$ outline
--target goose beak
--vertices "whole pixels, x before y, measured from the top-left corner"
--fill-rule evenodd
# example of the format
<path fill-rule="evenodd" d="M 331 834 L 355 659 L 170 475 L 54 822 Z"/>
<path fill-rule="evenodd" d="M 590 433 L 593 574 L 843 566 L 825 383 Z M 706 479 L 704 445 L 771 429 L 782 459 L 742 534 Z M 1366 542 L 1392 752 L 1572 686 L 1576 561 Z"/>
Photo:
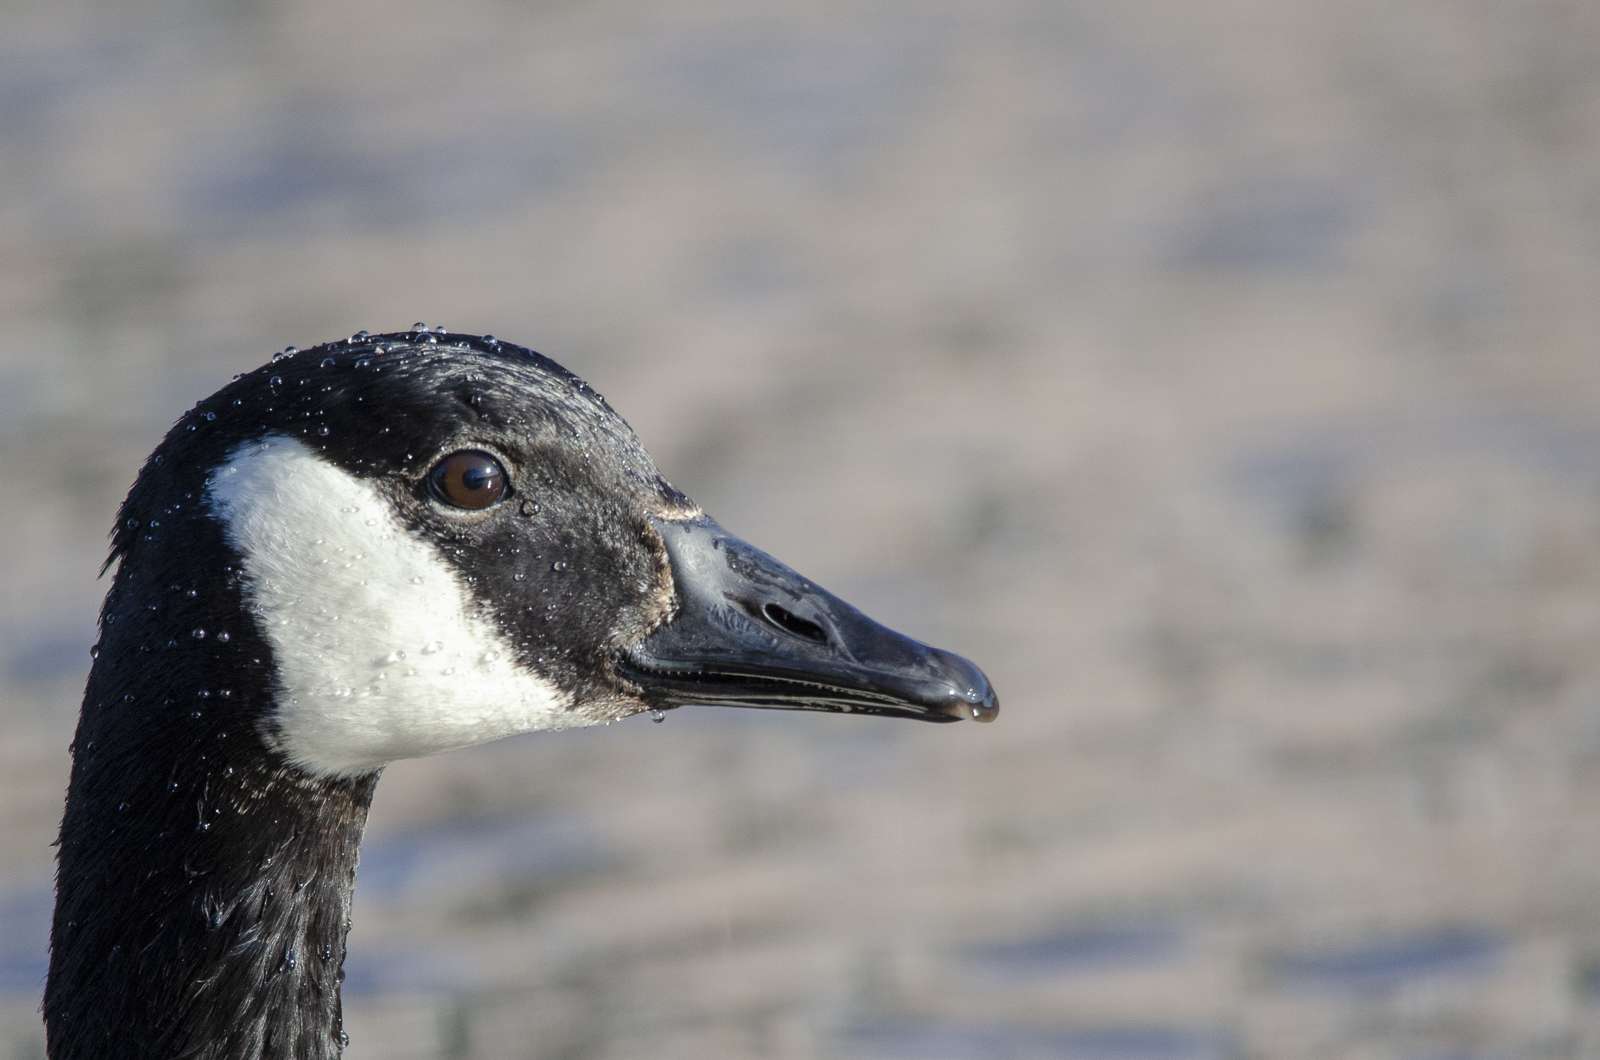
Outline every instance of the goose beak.
<path fill-rule="evenodd" d="M 687 521 L 651 520 L 669 555 L 677 599 L 673 618 L 624 652 L 617 668 L 653 707 L 699 704 L 873 714 L 939 722 L 967 719 L 991 722 L 999 712 L 998 698 L 982 670 L 964 658 L 917 642 L 883 626 L 705 517 Z"/>

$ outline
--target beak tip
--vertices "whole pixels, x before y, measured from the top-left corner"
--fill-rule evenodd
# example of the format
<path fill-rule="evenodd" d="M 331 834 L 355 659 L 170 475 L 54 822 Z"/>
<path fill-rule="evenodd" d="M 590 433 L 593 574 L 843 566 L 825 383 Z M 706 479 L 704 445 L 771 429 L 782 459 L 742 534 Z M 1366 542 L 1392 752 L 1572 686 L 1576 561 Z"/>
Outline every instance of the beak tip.
<path fill-rule="evenodd" d="M 964 692 L 952 691 L 952 701 L 944 709 L 944 713 L 957 720 L 969 719 L 977 722 L 988 723 L 994 721 L 998 715 L 1000 708 L 998 697 L 991 686 L 985 684 L 980 688 L 972 688 Z"/>

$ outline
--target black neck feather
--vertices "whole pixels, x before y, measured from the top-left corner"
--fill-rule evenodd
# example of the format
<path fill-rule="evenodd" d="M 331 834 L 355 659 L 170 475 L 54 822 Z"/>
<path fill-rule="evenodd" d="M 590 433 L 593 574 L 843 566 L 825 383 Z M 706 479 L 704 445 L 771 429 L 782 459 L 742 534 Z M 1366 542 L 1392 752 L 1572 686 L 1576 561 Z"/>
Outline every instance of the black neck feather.
<path fill-rule="evenodd" d="M 123 515 L 138 522 L 102 614 L 102 634 L 81 714 L 59 847 L 58 894 L 44 1007 L 51 1060 L 136 1060 L 336 1057 L 341 1048 L 340 985 L 359 842 L 378 774 L 351 779 L 313 779 L 287 765 L 262 739 L 262 723 L 272 708 L 272 653 L 243 608 L 236 562 L 215 523 L 198 510 L 199 482 L 184 495 L 182 480 L 169 483 L 183 502 L 140 512 L 132 497 Z"/>

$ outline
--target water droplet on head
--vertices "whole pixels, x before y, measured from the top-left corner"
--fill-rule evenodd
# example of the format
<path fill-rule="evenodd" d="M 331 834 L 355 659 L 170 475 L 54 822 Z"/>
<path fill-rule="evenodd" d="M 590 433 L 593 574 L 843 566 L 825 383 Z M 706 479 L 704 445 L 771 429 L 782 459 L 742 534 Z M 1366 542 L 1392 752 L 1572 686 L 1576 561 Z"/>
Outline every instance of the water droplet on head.
<path fill-rule="evenodd" d="M 567 565 L 565 561 L 557 561 L 552 564 L 551 570 L 557 572 L 563 571 L 566 569 Z"/>
<path fill-rule="evenodd" d="M 318 427 L 317 434 L 319 436 L 324 437 L 328 436 L 330 432 L 327 426 Z"/>
<path fill-rule="evenodd" d="M 423 322 L 419 321 L 414 323 L 411 329 L 414 332 L 424 332 L 428 330 L 428 326 Z"/>
<path fill-rule="evenodd" d="M 282 377 L 277 375 L 272 375 L 268 381 L 270 387 L 276 388 L 282 386 Z"/>
<path fill-rule="evenodd" d="M 336 361 L 332 356 L 324 358 L 320 363 L 318 367 L 327 368 L 335 366 Z"/>
<path fill-rule="evenodd" d="M 517 582 L 521 582 L 525 579 L 525 575 L 520 572 L 513 574 L 513 580 Z"/>
<path fill-rule="evenodd" d="M 208 422 L 216 420 L 215 413 L 211 412 L 205 412 L 204 417 Z"/>
<path fill-rule="evenodd" d="M 423 584 L 424 580 L 421 576 L 415 576 L 410 579 L 412 584 L 420 585 Z"/>
<path fill-rule="evenodd" d="M 360 330 L 350 337 L 352 342 L 359 342 L 364 341 L 370 338 L 370 333 L 365 330 Z"/>
<path fill-rule="evenodd" d="M 483 661 L 492 663 L 499 660 L 500 656 L 499 652 L 491 649 L 483 655 Z"/>
<path fill-rule="evenodd" d="M 666 714 L 660 710 L 651 710 L 651 720 L 656 723 L 660 723 L 664 722 Z"/>
<path fill-rule="evenodd" d="M 391 652 L 387 657 L 387 662 L 397 662 L 406 659 L 406 651 L 398 649 Z"/>
<path fill-rule="evenodd" d="M 435 640 L 426 644 L 422 649 L 423 654 L 433 654 L 442 650 L 444 646 L 441 641 Z"/>
<path fill-rule="evenodd" d="M 227 643 L 230 639 L 230 635 L 226 632 L 219 632 L 215 638 L 218 642 Z"/>
<path fill-rule="evenodd" d="M 191 631 L 191 636 L 196 639 L 202 639 L 206 636 L 204 629 L 200 628 L 197 628 Z"/>
<path fill-rule="evenodd" d="M 100 653 L 100 649 L 98 644 L 95 645 L 90 648 L 90 654 L 92 659 L 98 659 Z"/>
<path fill-rule="evenodd" d="M 444 325 L 440 324 L 433 329 L 435 333 L 440 334 L 444 334 L 448 331 Z"/>

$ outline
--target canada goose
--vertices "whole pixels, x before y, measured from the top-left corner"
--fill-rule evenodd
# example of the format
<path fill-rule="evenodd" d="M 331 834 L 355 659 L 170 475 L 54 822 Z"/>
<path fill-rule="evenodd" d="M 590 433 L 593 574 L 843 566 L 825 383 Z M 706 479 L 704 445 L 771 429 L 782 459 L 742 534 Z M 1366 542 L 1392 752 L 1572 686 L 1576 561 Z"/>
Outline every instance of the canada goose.
<path fill-rule="evenodd" d="M 883 714 L 934 721 L 994 718 L 999 703 L 982 671 L 964 659 L 899 636 L 721 528 L 663 478 L 626 423 L 582 380 L 522 346 L 420 328 L 282 354 L 203 401 L 181 419 L 147 461 L 119 513 L 107 566 L 116 563 L 81 713 L 59 846 L 57 898 L 44 1010 L 52 1059 L 334 1057 L 343 1047 L 339 988 L 361 832 L 382 766 L 522 732 L 583 726 L 691 703 Z"/>

